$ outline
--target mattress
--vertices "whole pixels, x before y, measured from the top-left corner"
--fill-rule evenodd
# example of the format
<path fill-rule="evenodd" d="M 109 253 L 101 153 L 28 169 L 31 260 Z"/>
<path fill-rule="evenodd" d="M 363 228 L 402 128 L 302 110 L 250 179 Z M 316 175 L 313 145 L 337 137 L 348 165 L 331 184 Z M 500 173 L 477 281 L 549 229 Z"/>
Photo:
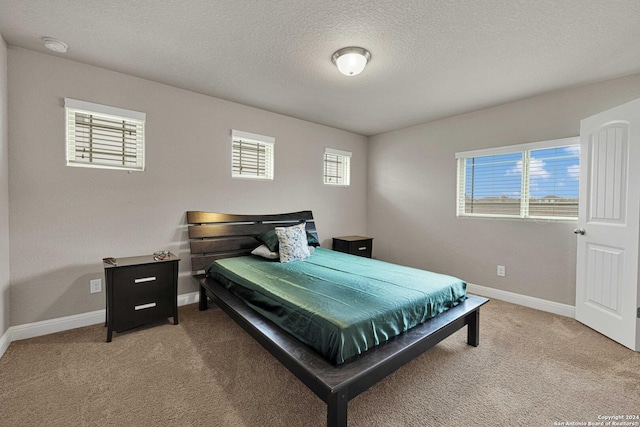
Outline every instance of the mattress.
<path fill-rule="evenodd" d="M 301 261 L 281 263 L 251 255 L 217 260 L 206 267 L 206 274 L 245 301 L 247 305 L 316 351 L 333 364 L 341 364 L 392 338 L 458 304 L 466 298 L 466 283 L 455 277 L 343 253 L 318 247 L 311 256 Z"/>

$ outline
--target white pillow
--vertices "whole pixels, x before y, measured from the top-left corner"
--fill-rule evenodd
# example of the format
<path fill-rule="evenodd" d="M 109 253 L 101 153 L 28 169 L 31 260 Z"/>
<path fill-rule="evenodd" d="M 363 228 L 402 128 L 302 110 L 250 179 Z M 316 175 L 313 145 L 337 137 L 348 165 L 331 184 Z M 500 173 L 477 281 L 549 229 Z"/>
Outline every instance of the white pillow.
<path fill-rule="evenodd" d="M 267 246 L 263 244 L 254 249 L 251 253 L 252 254 L 273 260 L 275 259 L 279 259 L 279 253 L 270 251 L 268 247 Z"/>
<path fill-rule="evenodd" d="M 284 263 L 304 259 L 310 256 L 306 234 L 305 223 L 301 223 L 294 226 L 286 227 L 275 227 L 275 231 L 279 242 L 279 248 L 280 262 Z"/>

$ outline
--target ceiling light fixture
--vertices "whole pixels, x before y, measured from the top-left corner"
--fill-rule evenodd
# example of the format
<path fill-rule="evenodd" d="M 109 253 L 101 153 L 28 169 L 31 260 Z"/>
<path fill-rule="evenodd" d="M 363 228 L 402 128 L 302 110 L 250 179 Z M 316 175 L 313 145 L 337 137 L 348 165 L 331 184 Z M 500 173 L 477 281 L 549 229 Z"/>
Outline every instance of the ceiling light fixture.
<path fill-rule="evenodd" d="M 68 49 L 68 45 L 61 41 L 54 38 L 49 37 L 45 37 L 41 40 L 43 40 L 44 46 L 48 49 L 57 53 L 66 53 Z"/>
<path fill-rule="evenodd" d="M 371 53 L 365 49 L 360 47 L 346 47 L 335 52 L 332 56 L 332 61 L 337 67 L 341 73 L 347 76 L 354 76 L 362 72 L 367 64 L 371 59 Z"/>

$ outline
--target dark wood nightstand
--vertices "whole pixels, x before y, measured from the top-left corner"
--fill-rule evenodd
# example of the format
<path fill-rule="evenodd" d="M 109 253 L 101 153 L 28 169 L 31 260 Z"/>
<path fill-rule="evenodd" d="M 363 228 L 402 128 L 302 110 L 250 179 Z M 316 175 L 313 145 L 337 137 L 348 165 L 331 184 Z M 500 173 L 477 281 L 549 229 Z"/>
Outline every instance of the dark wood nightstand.
<path fill-rule="evenodd" d="M 158 260 L 152 255 L 122 258 L 118 258 L 115 265 L 104 262 L 106 289 L 106 312 L 107 342 L 111 342 L 113 331 L 119 332 L 164 318 L 173 317 L 174 324 L 178 324 L 177 294 L 178 265 L 180 258 L 170 252 L 164 259 Z"/>
<path fill-rule="evenodd" d="M 361 236 L 342 236 L 333 238 L 333 250 L 369 258 L 372 258 L 372 242 L 373 238 Z"/>

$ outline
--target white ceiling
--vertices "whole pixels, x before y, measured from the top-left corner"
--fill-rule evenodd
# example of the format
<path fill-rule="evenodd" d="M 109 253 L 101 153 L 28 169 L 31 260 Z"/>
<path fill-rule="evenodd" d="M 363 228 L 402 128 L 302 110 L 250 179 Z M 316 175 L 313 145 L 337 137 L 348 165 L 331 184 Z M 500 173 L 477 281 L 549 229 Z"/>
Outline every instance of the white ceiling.
<path fill-rule="evenodd" d="M 224 99 L 366 135 L 372 135 L 562 88 L 594 82 L 640 72 L 640 0 L 179 0 L 0 0 L 0 33 L 9 45 L 50 53 L 42 46 L 42 37 L 56 37 L 70 46 L 65 58 L 94 65 Z M 334 51 L 347 46 L 361 46 L 373 53 L 371 62 L 359 77 L 341 76 L 330 59 Z"/>

